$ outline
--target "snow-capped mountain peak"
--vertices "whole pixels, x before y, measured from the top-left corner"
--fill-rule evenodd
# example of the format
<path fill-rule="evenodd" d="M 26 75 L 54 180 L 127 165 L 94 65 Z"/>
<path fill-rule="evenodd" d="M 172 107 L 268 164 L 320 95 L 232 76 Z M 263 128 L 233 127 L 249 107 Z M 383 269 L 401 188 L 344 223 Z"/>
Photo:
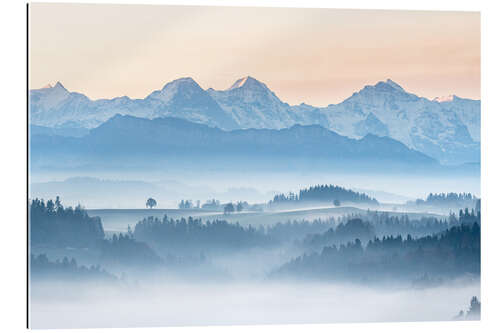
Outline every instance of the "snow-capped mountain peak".
<path fill-rule="evenodd" d="M 56 81 L 58 82 L 54 85 L 53 89 L 55 90 L 59 90 L 67 92 L 69 91 L 62 85 L 60 81 Z"/>
<path fill-rule="evenodd" d="M 428 155 L 446 162 L 467 162 L 477 160 L 480 138 L 480 101 L 459 98 L 453 95 L 432 100 L 407 92 L 398 84 L 390 79 L 366 86 L 339 104 L 331 104 L 324 108 L 303 104 L 291 106 L 281 100 L 263 83 L 250 76 L 246 76 L 237 80 L 230 88 L 225 90 L 203 89 L 190 77 L 181 78 L 170 82 L 144 99 L 117 98 L 92 101 L 82 94 L 67 91 L 61 83 L 30 91 L 30 110 L 32 123 L 41 126 L 57 127 L 66 126 L 94 128 L 118 113 L 151 119 L 157 117 L 175 117 L 224 129 L 266 128 L 275 129 L 290 127 L 296 124 L 307 125 L 316 124 L 348 137 L 360 138 L 370 133 L 380 136 L 388 136 Z"/>
<path fill-rule="evenodd" d="M 218 103 L 211 97 L 209 93 L 200 87 L 196 81 L 189 77 L 185 77 L 167 83 L 161 90 L 157 90 L 151 93 L 145 100 L 147 107 L 143 110 L 149 110 L 149 118 L 155 117 L 176 116 L 191 121 L 207 124 L 211 126 L 218 126 L 225 129 L 232 129 L 238 127 L 232 118 L 232 115 L 224 111 Z"/>
<path fill-rule="evenodd" d="M 392 80 L 391 79 L 387 79 L 385 83 L 389 85 L 397 90 L 401 91 L 405 91 L 401 86 Z"/>
<path fill-rule="evenodd" d="M 237 89 L 235 88 L 240 88 L 244 85 L 248 78 L 248 76 L 246 76 L 246 77 L 238 79 L 237 81 L 232 84 L 230 88 L 228 88 L 228 90 Z"/>
<path fill-rule="evenodd" d="M 267 89 L 267 87 L 261 82 L 250 76 L 246 76 L 237 80 L 228 90 L 231 90 L 241 88 L 246 88 L 250 89 L 261 88 Z"/>
<path fill-rule="evenodd" d="M 446 96 L 442 96 L 434 98 L 434 99 L 432 100 L 440 103 L 444 102 L 448 102 L 453 101 L 456 96 L 454 95 L 448 95 Z"/>
<path fill-rule="evenodd" d="M 49 83 L 44 86 L 39 89 L 48 89 L 52 88 L 52 85 Z"/>
<path fill-rule="evenodd" d="M 157 90 L 151 93 L 147 98 L 160 100 L 164 102 L 170 102 L 174 96 L 180 92 L 182 92 L 185 94 L 189 94 L 203 92 L 203 89 L 190 77 L 183 77 L 185 78 L 180 78 L 165 84 L 161 90 Z"/>
<path fill-rule="evenodd" d="M 395 90 L 401 92 L 405 92 L 405 90 L 398 84 L 392 80 L 390 79 L 385 80 L 387 81 L 379 81 L 374 87 L 379 90 Z"/>
<path fill-rule="evenodd" d="M 176 88 L 180 86 L 186 87 L 190 86 L 199 87 L 195 80 L 190 77 L 183 77 L 185 78 L 180 78 L 167 83 L 164 86 L 161 90 L 163 91 L 167 89 Z"/>
<path fill-rule="evenodd" d="M 57 108 L 63 104 L 70 97 L 70 93 L 59 81 L 53 86 L 49 84 L 44 87 L 40 89 L 30 90 L 30 105 L 33 113 L 36 113 L 40 111 L 51 110 L 49 109 Z"/>
<path fill-rule="evenodd" d="M 365 85 L 360 91 L 353 93 L 354 94 L 345 101 L 351 101 L 358 100 L 361 98 L 373 98 L 378 99 L 381 103 L 383 100 L 386 96 L 395 94 L 399 96 L 404 96 L 408 97 L 412 96 L 416 97 L 416 95 L 413 95 L 404 90 L 401 86 L 392 80 L 390 78 L 385 81 L 380 81 L 373 85 Z M 334 106 L 334 104 L 327 106 L 330 107 Z"/>

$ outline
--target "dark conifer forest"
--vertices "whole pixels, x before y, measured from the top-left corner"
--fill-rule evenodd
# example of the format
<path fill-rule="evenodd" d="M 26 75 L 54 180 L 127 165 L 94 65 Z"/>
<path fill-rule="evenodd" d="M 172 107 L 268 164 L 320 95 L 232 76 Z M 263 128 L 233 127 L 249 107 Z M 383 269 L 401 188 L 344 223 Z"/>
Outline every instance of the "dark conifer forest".
<path fill-rule="evenodd" d="M 64 207 L 58 197 L 55 201 L 35 199 L 30 201 L 30 234 L 32 241 L 32 251 L 41 251 L 45 248 L 60 249 L 81 249 L 94 254 L 94 265 L 128 268 L 149 267 L 162 267 L 171 262 L 196 262 L 189 258 L 223 257 L 228 253 L 245 253 L 249 251 L 271 251 L 275 249 L 286 249 L 290 257 L 290 261 L 272 269 L 272 276 L 283 275 L 328 279 L 378 277 L 399 279 L 415 278 L 420 274 L 429 274 L 450 277 L 466 274 L 479 274 L 480 260 L 480 212 L 466 208 L 441 219 L 430 217 L 411 218 L 407 215 L 392 215 L 386 212 L 368 211 L 364 214 L 345 215 L 335 218 L 280 222 L 265 226 L 242 225 L 221 219 L 209 220 L 193 217 L 175 219 L 165 216 L 161 218 L 151 216 L 139 221 L 126 233 L 116 233 L 106 238 L 99 217 L 91 217 L 83 207 Z M 47 258 L 43 252 L 31 259 L 47 266 Z M 70 267 L 76 267 L 72 260 Z"/>
<path fill-rule="evenodd" d="M 140 298 L 142 290 L 153 290 L 163 295 L 163 288 L 174 294 L 181 290 L 206 287 L 197 291 L 198 294 L 222 286 L 256 285 L 260 288 L 274 288 L 278 285 L 288 288 L 326 288 L 330 290 L 345 290 L 344 283 L 359 288 L 373 288 L 383 295 L 387 287 L 409 292 L 437 288 L 470 288 L 478 283 L 481 272 L 481 209 L 465 207 L 449 211 L 448 215 L 419 214 L 372 209 L 356 210 L 349 209 L 342 214 L 296 218 L 290 215 L 276 222 L 267 222 L 265 217 L 273 212 L 251 210 L 248 204 L 236 200 L 230 213 L 220 209 L 225 205 L 215 200 L 208 201 L 215 206 L 205 210 L 199 203 L 193 207 L 190 200 L 184 200 L 179 210 L 187 214 L 181 217 L 155 214 L 156 207 L 143 209 L 145 216 L 127 227 L 127 231 L 109 231 L 104 228 L 106 221 L 79 205 L 74 208 L 62 204 L 58 197 L 54 200 L 31 199 L 29 203 L 30 251 L 30 285 L 35 295 L 47 295 L 46 286 L 55 285 L 58 291 L 70 292 L 80 297 L 79 289 L 65 285 L 94 286 L 123 295 L 133 294 Z M 283 197 L 277 196 L 270 205 L 287 201 L 331 202 L 331 210 L 338 209 L 332 200 L 355 201 L 373 204 L 378 202 L 366 195 L 331 186 L 317 186 Z M 456 315 L 457 306 L 451 306 L 455 320 L 478 318 L 478 301 L 473 300 L 469 311 Z M 199 211 L 201 215 L 191 216 Z"/>
<path fill-rule="evenodd" d="M 273 199 L 270 203 L 272 205 L 283 203 L 294 203 L 327 202 L 333 205 L 335 201 L 339 205 L 346 202 L 349 203 L 360 203 L 373 205 L 377 205 L 379 204 L 377 200 L 363 193 L 356 192 L 336 185 L 316 185 L 305 189 L 301 189 L 298 194 L 291 192 L 288 194 L 281 194 L 275 195 Z"/>
<path fill-rule="evenodd" d="M 475 196 L 470 193 L 460 193 L 451 192 L 447 193 L 430 193 L 426 199 L 417 199 L 415 202 L 416 205 L 445 206 L 449 206 L 461 207 L 474 207 L 479 199 Z"/>
<path fill-rule="evenodd" d="M 45 254 L 36 255 L 32 254 L 30 256 L 30 270 L 32 279 L 54 279 L 68 281 L 88 281 L 95 280 L 111 282 L 116 282 L 117 279 L 114 275 L 110 274 L 104 270 L 98 265 L 92 265 L 88 267 L 78 265 L 75 259 L 73 257 L 71 260 L 66 257 L 61 260 L 50 261 Z"/>
<path fill-rule="evenodd" d="M 86 211 L 82 206 L 73 207 L 63 207 L 58 196 L 54 201 L 49 199 L 46 203 L 43 199 L 34 199 L 29 202 L 30 241 L 32 245 L 45 245 L 62 247 L 66 246 L 73 247 L 90 247 L 94 246 L 100 241 L 104 239 L 104 232 L 100 217 L 90 217 Z"/>
<path fill-rule="evenodd" d="M 363 281 L 373 280 L 415 278 L 423 274 L 428 274 L 447 277 L 454 277 L 466 274 L 480 275 L 480 226 L 475 224 L 455 226 L 440 233 L 414 239 L 411 235 L 403 236 L 385 236 L 381 238 L 376 237 L 372 239 L 364 246 L 359 238 L 340 245 L 325 246 L 321 251 L 299 256 L 278 269 L 274 274 L 275 276 L 286 275 L 298 277 L 324 278 L 333 280 L 344 279 Z"/>

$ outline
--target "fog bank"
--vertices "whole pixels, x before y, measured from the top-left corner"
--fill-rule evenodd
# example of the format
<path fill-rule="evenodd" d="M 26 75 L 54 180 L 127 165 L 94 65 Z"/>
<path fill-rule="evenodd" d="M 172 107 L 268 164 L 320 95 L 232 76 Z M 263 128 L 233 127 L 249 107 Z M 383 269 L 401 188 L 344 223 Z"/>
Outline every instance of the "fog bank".
<path fill-rule="evenodd" d="M 138 286 L 128 289 L 119 289 L 99 288 L 94 285 L 71 287 L 63 284 L 35 286 L 32 290 L 31 315 L 31 327 L 36 328 L 67 328 L 208 325 L 332 323 L 341 322 L 443 321 L 450 320 L 462 309 L 466 309 L 472 296 L 480 294 L 479 281 L 464 285 L 454 285 L 427 289 L 385 288 L 364 287 L 346 284 L 328 283 L 293 283 L 289 282 L 269 283 L 193 284 L 171 283 L 146 287 Z"/>

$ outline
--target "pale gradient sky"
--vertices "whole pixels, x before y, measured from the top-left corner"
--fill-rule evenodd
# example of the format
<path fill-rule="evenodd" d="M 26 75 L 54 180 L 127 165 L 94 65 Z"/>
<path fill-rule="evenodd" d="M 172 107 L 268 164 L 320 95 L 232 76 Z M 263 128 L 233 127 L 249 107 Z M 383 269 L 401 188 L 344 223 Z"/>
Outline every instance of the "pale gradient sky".
<path fill-rule="evenodd" d="M 340 102 L 365 85 L 390 78 L 402 85 L 408 91 L 430 98 L 451 94 L 474 99 L 480 99 L 480 14 L 476 12 L 435 12 L 311 9 L 129 5 L 49 4 L 30 4 L 30 88 L 38 88 L 60 80 L 68 90 L 81 92 L 94 99 L 127 95 L 132 98 L 142 98 L 174 79 L 190 76 L 204 88 L 225 89 L 240 77 L 250 75 L 267 84 L 282 100 L 291 104 L 306 103 L 319 106 Z"/>

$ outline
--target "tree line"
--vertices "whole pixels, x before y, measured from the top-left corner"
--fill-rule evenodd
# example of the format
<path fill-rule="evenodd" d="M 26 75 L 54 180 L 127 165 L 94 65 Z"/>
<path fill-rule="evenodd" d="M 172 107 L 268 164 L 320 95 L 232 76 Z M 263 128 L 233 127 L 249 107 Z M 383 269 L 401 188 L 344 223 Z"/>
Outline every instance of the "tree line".
<path fill-rule="evenodd" d="M 333 204 L 335 201 L 335 206 L 337 206 L 344 202 L 361 203 L 375 205 L 379 204 L 377 200 L 368 196 L 368 195 L 338 186 L 334 185 L 316 185 L 305 189 L 301 189 L 298 194 L 291 192 L 287 194 L 281 194 L 275 195 L 273 199 L 269 203 L 270 205 L 283 203 L 306 202 L 328 202 Z"/>
<path fill-rule="evenodd" d="M 150 246 L 144 242 L 142 242 L 135 240 L 132 234 L 125 234 L 119 233 L 118 235 L 114 234 L 111 239 L 102 241 L 99 246 L 100 256 L 100 260 L 106 264 L 117 265 L 136 266 L 134 267 L 143 266 L 152 266 L 161 264 L 162 260 Z"/>
<path fill-rule="evenodd" d="M 272 277 L 283 276 L 289 276 L 306 278 L 343 279 L 367 281 L 376 281 L 386 278 L 413 278 L 426 273 L 435 276 L 453 277 L 465 274 L 480 275 L 480 224 L 475 223 L 471 225 L 454 226 L 443 232 L 414 239 L 410 234 L 405 237 L 392 235 L 380 238 L 376 237 L 363 246 L 359 238 L 346 244 L 326 246 L 319 252 L 305 254 L 290 261 L 272 273 Z"/>
<path fill-rule="evenodd" d="M 29 202 L 29 233 L 31 245 L 44 245 L 64 247 L 64 246 L 79 247 L 93 247 L 98 242 L 104 239 L 104 232 L 101 221 L 99 217 L 90 217 L 84 208 L 79 205 L 74 208 L 70 207 L 64 207 L 61 202 L 58 196 L 54 201 L 49 199 L 46 203 L 43 199 L 34 199 Z"/>
<path fill-rule="evenodd" d="M 426 199 L 417 199 L 415 202 L 416 205 L 445 206 L 467 207 L 473 207 L 479 199 L 475 196 L 470 193 L 460 193 L 450 192 L 448 193 L 429 193 Z"/>
<path fill-rule="evenodd" d="M 261 205 L 255 204 L 254 205 L 250 204 L 246 201 L 238 201 L 235 203 L 231 202 L 227 203 L 222 203 L 218 200 L 214 199 L 208 200 L 203 204 L 201 204 L 200 200 L 197 200 L 195 205 L 192 200 L 184 199 L 178 204 L 178 209 L 204 209 L 209 210 L 222 211 L 226 214 L 230 214 L 234 212 L 240 212 L 245 210 L 250 211 L 258 211 L 262 210 Z"/>
<path fill-rule="evenodd" d="M 204 224 L 200 218 L 187 217 L 175 220 L 165 215 L 162 219 L 152 216 L 139 221 L 135 226 L 133 233 L 135 239 L 147 242 L 151 244 L 156 248 L 169 252 L 185 253 L 189 251 L 197 253 L 207 251 L 216 251 L 240 249 L 257 246 L 265 246 L 270 244 L 270 240 L 261 232 L 251 226 L 242 226 L 238 223 L 233 224 L 223 220 L 208 221 Z"/>
<path fill-rule="evenodd" d="M 34 282 L 45 278 L 66 280 L 70 281 L 91 279 L 95 279 L 107 281 L 114 281 L 118 279 L 115 276 L 102 269 L 100 265 L 83 266 L 79 266 L 73 257 L 71 260 L 65 257 L 61 260 L 50 261 L 45 254 L 36 255 L 32 254 L 30 256 L 30 273 Z"/>
<path fill-rule="evenodd" d="M 372 224 L 375 230 L 375 235 L 380 237 L 385 235 L 410 234 L 415 237 L 423 236 L 435 233 L 441 232 L 453 226 L 457 226 L 463 224 L 471 224 L 476 223 L 481 224 L 481 216 L 480 211 L 466 209 L 460 209 L 458 215 L 451 211 L 447 218 L 439 218 L 431 216 L 422 216 L 418 218 L 412 218 L 407 214 L 395 214 L 387 212 L 371 211 L 361 214 L 357 213 L 353 214 L 347 214 L 342 216 L 337 219 L 337 223 L 345 223 L 352 219 L 359 218 L 366 222 Z"/>
<path fill-rule="evenodd" d="M 337 223 L 334 217 L 323 220 L 322 219 L 280 222 L 266 226 L 260 225 L 256 227 L 250 226 L 243 226 L 238 223 L 230 223 L 225 220 L 204 221 L 200 218 L 187 217 L 189 218 L 171 219 L 166 214 L 163 218 L 153 217 L 144 218 L 135 225 L 133 233 L 135 239 L 146 242 L 165 253 L 206 253 L 227 250 L 240 250 L 255 247 L 267 247 L 278 246 L 284 243 L 295 243 L 301 246 L 300 241 L 307 235 L 321 233 L 330 228 L 335 227 Z"/>
<path fill-rule="evenodd" d="M 138 265 L 149 265 L 158 264 L 162 261 L 149 246 L 143 242 L 136 241 L 131 233 L 114 235 L 106 240 L 100 217 L 90 217 L 85 209 L 80 205 L 75 208 L 63 206 L 58 196 L 55 201 L 51 200 L 46 201 L 38 199 L 31 200 L 29 204 L 30 242 L 31 247 L 46 246 L 57 248 L 85 248 L 98 255 L 97 259 L 101 262 L 111 264 Z M 41 257 L 42 262 L 45 258 Z"/>
<path fill-rule="evenodd" d="M 465 209 L 460 211 L 458 215 L 451 213 L 447 219 L 437 219 L 433 217 L 422 217 L 418 219 L 411 219 L 406 215 L 395 216 L 375 211 L 370 211 L 362 215 L 351 215 L 323 220 L 319 219 L 311 221 L 291 221 L 260 227 L 246 226 L 221 220 L 203 222 L 201 218 L 183 218 L 175 220 L 166 216 L 162 218 L 148 217 L 138 222 L 135 227 L 125 234 L 116 234 L 109 239 L 105 239 L 101 221 L 98 217 L 90 217 L 82 206 L 74 208 L 63 206 L 57 197 L 55 201 L 34 199 L 30 203 L 30 235 L 32 239 L 31 246 L 38 246 L 86 248 L 97 254 L 100 263 L 133 267 L 154 266 L 182 261 L 181 257 L 192 257 L 194 262 L 204 262 L 204 254 L 214 254 L 257 247 L 262 248 L 278 246 L 288 242 L 309 250 L 314 250 L 334 247 L 336 252 L 356 248 L 358 243 L 374 253 L 372 247 L 381 241 L 385 250 L 392 241 L 404 243 L 407 249 L 410 241 L 448 232 L 456 227 L 480 226 L 480 211 Z M 405 239 L 397 235 L 407 235 Z M 430 255 L 426 260 L 433 260 Z"/>
<path fill-rule="evenodd" d="M 330 228 L 325 232 L 317 234 L 310 234 L 305 237 L 302 243 L 306 248 L 321 248 L 328 245 L 346 243 L 354 239 L 358 239 L 362 242 L 366 242 L 375 237 L 375 229 L 373 225 L 358 218 L 353 218 L 344 223 L 342 222 L 335 227 Z"/>

